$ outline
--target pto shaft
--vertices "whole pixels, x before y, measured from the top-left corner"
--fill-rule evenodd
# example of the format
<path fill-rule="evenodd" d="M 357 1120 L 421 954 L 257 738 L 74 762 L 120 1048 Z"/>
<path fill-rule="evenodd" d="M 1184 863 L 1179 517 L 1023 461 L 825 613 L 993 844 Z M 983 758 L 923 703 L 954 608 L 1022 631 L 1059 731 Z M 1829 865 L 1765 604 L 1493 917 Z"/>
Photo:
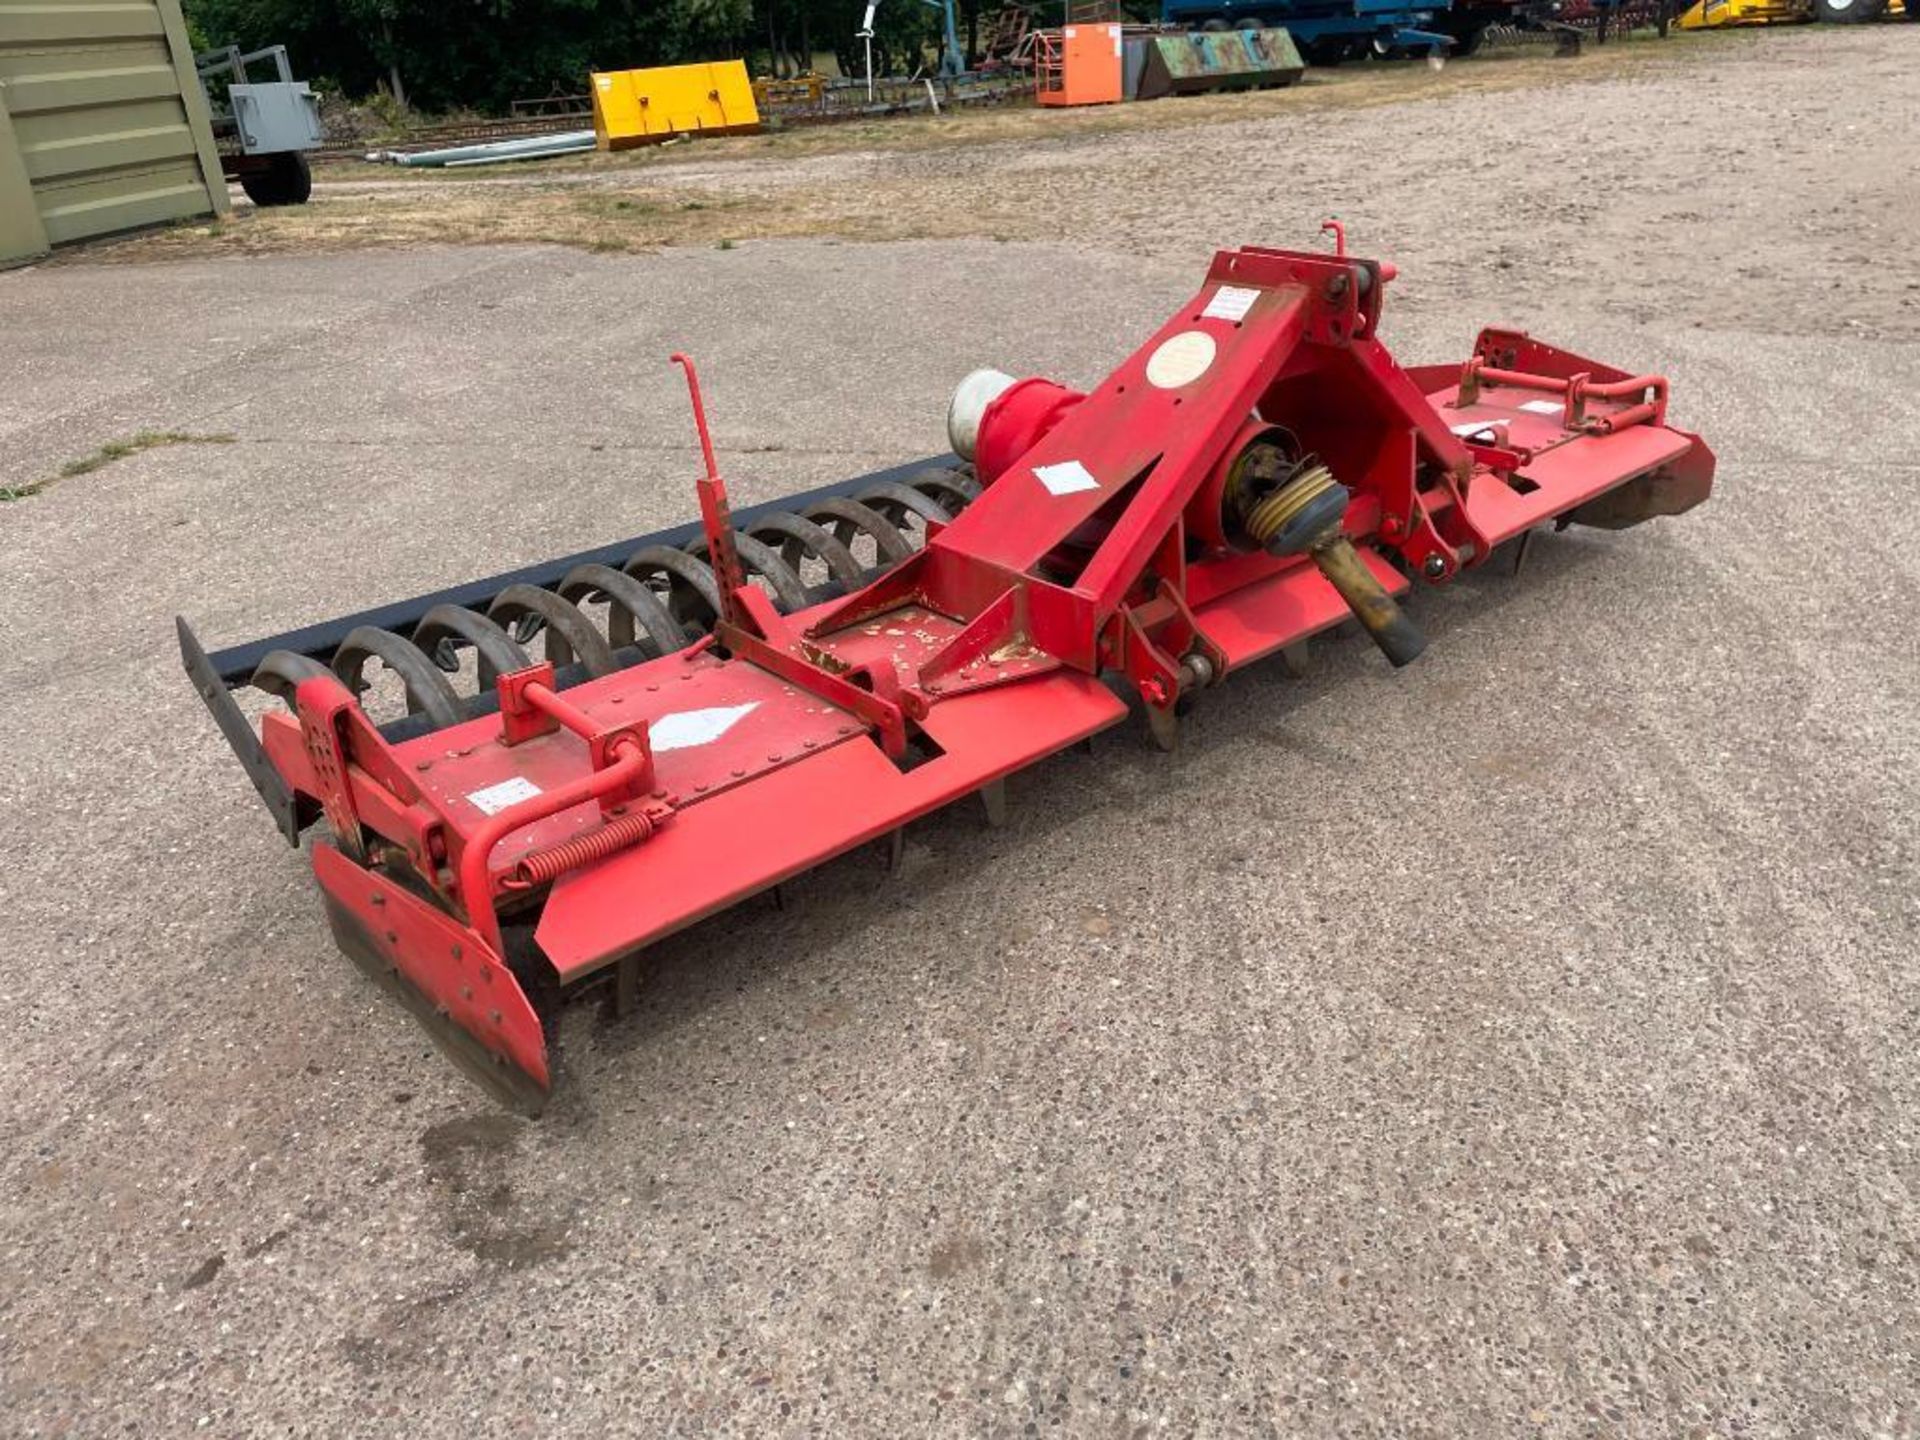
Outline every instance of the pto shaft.
<path fill-rule="evenodd" d="M 1427 642 L 1423 632 L 1412 622 L 1342 534 L 1310 550 L 1309 554 L 1392 664 L 1403 667 L 1421 654 Z"/>
<path fill-rule="evenodd" d="M 1308 554 L 1392 664 L 1400 668 L 1423 652 L 1427 639 L 1400 608 L 1344 534 L 1343 523 L 1349 497 L 1347 488 L 1335 480 L 1326 466 L 1310 458 L 1294 464 L 1282 483 L 1256 498 L 1249 493 L 1256 483 L 1260 445 L 1243 452 L 1231 485 L 1246 531 L 1272 555 Z"/>

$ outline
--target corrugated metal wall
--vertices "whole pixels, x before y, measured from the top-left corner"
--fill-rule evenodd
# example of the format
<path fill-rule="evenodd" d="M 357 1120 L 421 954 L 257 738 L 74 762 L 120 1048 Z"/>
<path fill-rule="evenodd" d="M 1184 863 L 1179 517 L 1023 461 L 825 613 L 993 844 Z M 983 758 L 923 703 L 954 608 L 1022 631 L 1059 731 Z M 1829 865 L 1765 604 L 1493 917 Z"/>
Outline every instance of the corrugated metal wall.
<path fill-rule="evenodd" d="M 178 0 L 0 0 L 0 264 L 69 240 L 227 209 L 226 191 Z"/>

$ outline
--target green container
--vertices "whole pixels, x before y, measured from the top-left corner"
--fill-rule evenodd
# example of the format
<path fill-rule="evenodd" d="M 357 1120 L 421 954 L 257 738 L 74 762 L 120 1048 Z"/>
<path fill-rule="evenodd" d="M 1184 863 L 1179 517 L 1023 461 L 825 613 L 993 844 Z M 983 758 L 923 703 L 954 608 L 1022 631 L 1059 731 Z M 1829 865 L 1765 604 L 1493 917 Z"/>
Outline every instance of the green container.
<path fill-rule="evenodd" d="M 1129 47 L 1139 46 L 1138 64 L 1128 63 L 1129 99 L 1152 99 L 1165 95 L 1286 86 L 1297 82 L 1307 67 L 1284 27 L 1140 36 L 1129 40 Z"/>

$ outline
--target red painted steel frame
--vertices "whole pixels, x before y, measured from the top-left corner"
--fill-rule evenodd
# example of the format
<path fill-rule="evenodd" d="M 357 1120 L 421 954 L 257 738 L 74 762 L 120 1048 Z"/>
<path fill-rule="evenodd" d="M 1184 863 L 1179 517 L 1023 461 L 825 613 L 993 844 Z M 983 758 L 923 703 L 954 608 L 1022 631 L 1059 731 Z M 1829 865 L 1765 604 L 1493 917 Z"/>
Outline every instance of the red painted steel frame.
<path fill-rule="evenodd" d="M 752 586 L 730 587 L 714 638 L 555 693 L 550 665 L 499 678 L 500 712 L 394 745 L 383 740 L 340 683 L 321 677 L 300 684 L 294 713 L 265 717 L 264 747 L 288 785 L 323 805 L 337 840 L 316 852 L 316 871 L 337 916 L 498 1059 L 546 1086 L 545 1045 L 526 1005 L 478 1004 L 473 994 L 514 988 L 510 954 L 572 982 L 656 939 L 1117 722 L 1127 709 L 1099 677 L 1123 674 L 1151 709 L 1167 713 L 1183 695 L 1347 618 L 1346 605 L 1310 561 L 1236 545 L 1221 511 L 1225 468 L 1249 433 L 1279 425 L 1351 492 L 1344 527 L 1376 579 L 1397 594 L 1410 574 L 1444 581 L 1506 539 L 1636 481 L 1653 495 L 1644 513 L 1673 513 L 1705 497 L 1714 460 L 1696 438 L 1665 426 L 1666 381 L 1607 368 L 1508 331 L 1487 331 L 1466 366 L 1403 371 L 1375 337 L 1390 268 L 1345 256 L 1249 248 L 1217 255 L 1200 292 L 1090 394 L 1017 386 L 981 418 L 984 494 L 916 554 L 861 592 L 784 617 Z M 686 367 L 707 467 L 699 492 L 710 534 L 729 515 L 690 361 Z"/>

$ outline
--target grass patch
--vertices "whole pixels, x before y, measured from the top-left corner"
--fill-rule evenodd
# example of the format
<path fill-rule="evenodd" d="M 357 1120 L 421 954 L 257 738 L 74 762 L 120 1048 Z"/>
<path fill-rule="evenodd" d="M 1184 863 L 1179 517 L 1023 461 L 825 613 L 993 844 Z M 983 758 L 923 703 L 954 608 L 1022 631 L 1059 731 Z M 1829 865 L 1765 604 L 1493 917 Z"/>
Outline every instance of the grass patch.
<path fill-rule="evenodd" d="M 127 438 L 107 441 L 91 453 L 66 463 L 54 475 L 17 487 L 0 486 L 0 503 L 21 500 L 40 493 L 62 480 L 94 472 L 114 462 L 147 450 L 183 444 L 233 444 L 236 437 L 230 434 L 198 434 L 175 431 L 142 430 Z"/>
<path fill-rule="evenodd" d="M 802 205 L 772 203 L 760 197 L 689 197 L 653 187 L 542 183 L 530 177 L 526 183 L 502 184 L 459 179 L 432 185 L 318 192 L 312 205 L 276 208 L 215 222 L 210 236 L 155 232 L 93 257 L 98 262 L 133 262 L 208 253 L 251 254 L 340 252 L 370 247 L 557 243 L 604 255 L 638 254 L 676 246 L 710 246 L 722 241 L 855 232 L 858 223 L 832 208 L 819 213 Z"/>

